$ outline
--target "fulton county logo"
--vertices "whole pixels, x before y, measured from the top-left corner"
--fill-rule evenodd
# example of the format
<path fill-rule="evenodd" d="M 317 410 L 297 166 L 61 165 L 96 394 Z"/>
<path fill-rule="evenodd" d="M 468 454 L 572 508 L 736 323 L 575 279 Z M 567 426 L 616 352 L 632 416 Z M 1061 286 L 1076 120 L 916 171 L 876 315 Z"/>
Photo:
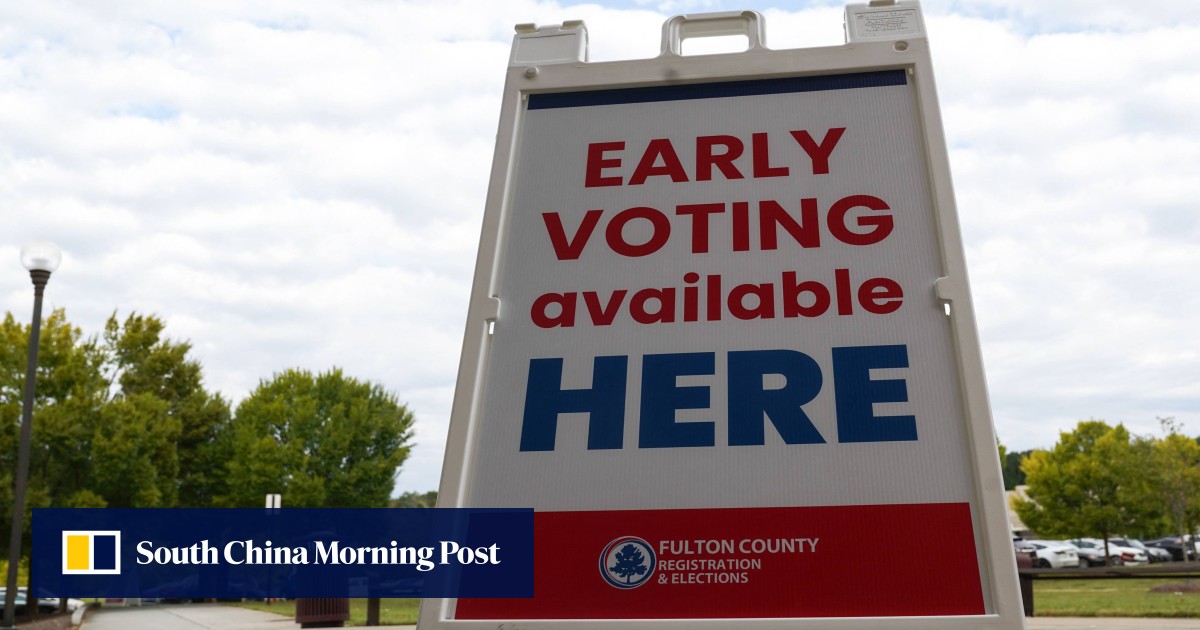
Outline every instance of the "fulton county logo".
<path fill-rule="evenodd" d="M 62 531 L 62 574 L 67 575 L 99 575 L 120 573 L 120 531 Z"/>
<path fill-rule="evenodd" d="M 622 589 L 631 589 L 640 586 L 648 581 L 653 573 L 656 565 L 656 559 L 651 545 L 642 539 L 631 536 L 623 536 L 612 541 L 604 549 L 600 557 L 600 573 L 611 586 Z"/>

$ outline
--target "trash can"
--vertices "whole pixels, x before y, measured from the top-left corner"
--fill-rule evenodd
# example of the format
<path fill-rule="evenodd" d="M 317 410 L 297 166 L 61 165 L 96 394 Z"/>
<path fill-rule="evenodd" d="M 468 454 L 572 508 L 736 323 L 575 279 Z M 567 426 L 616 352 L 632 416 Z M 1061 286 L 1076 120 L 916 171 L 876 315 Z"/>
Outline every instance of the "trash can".
<path fill-rule="evenodd" d="M 344 627 L 344 622 L 350 619 L 350 602 L 348 598 L 297 598 L 296 603 L 296 611 L 295 620 L 304 628 L 319 628 Z"/>

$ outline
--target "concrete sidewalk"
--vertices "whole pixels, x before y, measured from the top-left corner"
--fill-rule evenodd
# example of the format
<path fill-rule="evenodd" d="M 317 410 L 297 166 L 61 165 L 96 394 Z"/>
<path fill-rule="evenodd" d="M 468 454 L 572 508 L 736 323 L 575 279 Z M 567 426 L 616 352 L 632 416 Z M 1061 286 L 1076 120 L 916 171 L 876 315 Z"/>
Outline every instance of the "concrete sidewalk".
<path fill-rule="evenodd" d="M 1026 619 L 1027 630 L 1083 630 L 1088 629 L 1109 630 L 1200 630 L 1200 619 L 1126 618 L 1074 618 L 1036 617 Z"/>
<path fill-rule="evenodd" d="M 87 630 L 200 630 L 204 629 L 237 630 L 296 630 L 301 627 L 290 617 L 232 606 L 217 604 L 170 604 L 135 607 L 104 607 L 92 613 L 81 627 Z M 411 630 L 416 626 L 382 626 L 378 628 L 405 629 Z"/>
<path fill-rule="evenodd" d="M 212 604 L 179 604 L 132 607 L 102 607 L 88 616 L 81 628 L 88 630 L 149 630 L 153 629 L 172 630 L 199 630 L 205 628 L 217 628 L 235 630 L 292 630 L 299 627 L 292 618 L 237 607 Z"/>

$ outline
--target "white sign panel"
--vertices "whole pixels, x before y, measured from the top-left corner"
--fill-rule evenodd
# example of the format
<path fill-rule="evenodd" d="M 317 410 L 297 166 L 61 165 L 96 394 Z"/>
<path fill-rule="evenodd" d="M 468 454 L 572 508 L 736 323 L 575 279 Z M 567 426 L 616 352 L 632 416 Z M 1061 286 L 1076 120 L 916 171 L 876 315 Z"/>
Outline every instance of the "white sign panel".
<path fill-rule="evenodd" d="M 839 627 L 868 627 L 885 618 L 904 617 L 922 627 L 955 618 L 952 627 L 1021 627 L 1012 558 L 999 500 L 998 469 L 935 106 L 924 39 L 808 51 L 759 52 L 703 58 L 679 58 L 670 21 L 662 58 L 621 64 L 521 65 L 513 69 L 489 207 L 472 316 L 488 320 L 469 322 L 442 495 L 446 505 L 536 509 L 535 598 L 522 600 L 463 600 L 427 606 L 421 622 L 457 620 L 667 620 L 762 619 L 842 618 Z M 725 24 L 761 30 L 756 13 L 684 17 L 719 34 Z M 905 3 L 904 36 L 919 35 L 919 8 Z M 563 38 L 565 28 L 527 34 Z M 644 81 L 645 75 L 677 77 L 671 81 Z M 918 541 L 938 540 L 936 552 Z"/>

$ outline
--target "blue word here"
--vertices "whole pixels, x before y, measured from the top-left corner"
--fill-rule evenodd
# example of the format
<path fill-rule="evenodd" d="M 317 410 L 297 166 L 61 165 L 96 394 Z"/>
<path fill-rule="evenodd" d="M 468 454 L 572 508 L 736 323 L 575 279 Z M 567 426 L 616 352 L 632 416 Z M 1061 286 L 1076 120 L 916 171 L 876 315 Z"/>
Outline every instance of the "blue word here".
<path fill-rule="evenodd" d="M 819 444 L 827 442 L 803 408 L 821 392 L 826 376 L 814 358 L 797 350 L 775 349 L 727 352 L 728 444 L 732 446 L 765 445 L 768 421 L 786 444 Z M 591 388 L 562 389 L 563 358 L 539 358 L 530 360 L 520 444 L 520 451 L 554 451 L 559 414 L 588 413 L 587 450 L 623 449 L 629 356 L 600 356 L 594 358 Z M 908 389 L 905 379 L 872 379 L 871 370 L 908 367 L 907 345 L 833 347 L 831 378 L 835 395 L 837 442 L 889 442 L 918 440 L 915 415 L 876 416 L 874 404 L 908 402 Z M 707 385 L 679 385 L 679 377 L 708 377 L 716 373 L 716 352 L 642 355 L 638 439 L 638 448 L 712 447 L 716 445 L 716 421 L 676 421 L 676 411 L 711 408 L 711 388 Z M 782 376 L 785 385 L 771 390 L 763 385 L 765 376 Z"/>

